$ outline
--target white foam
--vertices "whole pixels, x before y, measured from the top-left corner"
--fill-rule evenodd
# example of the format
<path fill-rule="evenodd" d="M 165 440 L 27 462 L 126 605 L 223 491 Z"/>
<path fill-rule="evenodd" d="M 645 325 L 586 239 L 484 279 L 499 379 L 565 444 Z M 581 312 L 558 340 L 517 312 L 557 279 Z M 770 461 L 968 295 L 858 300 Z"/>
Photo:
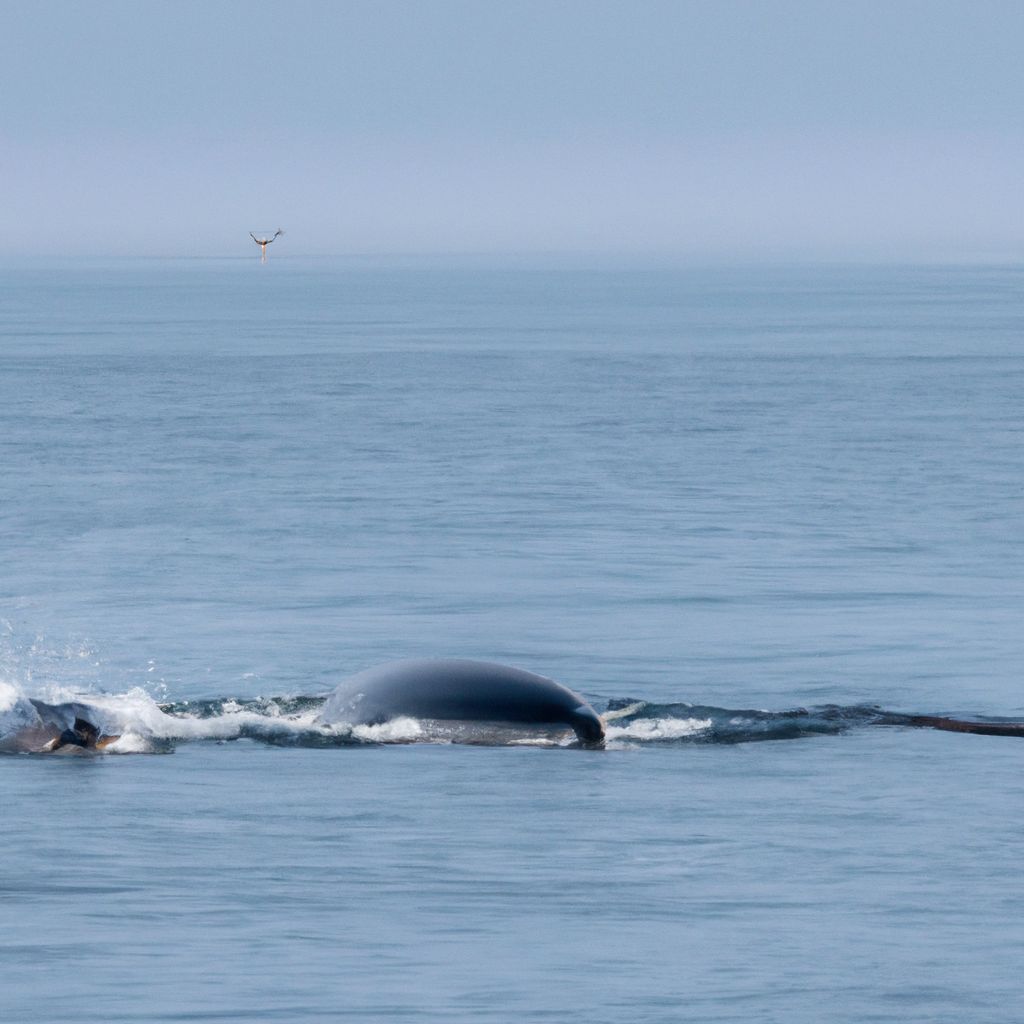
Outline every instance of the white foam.
<path fill-rule="evenodd" d="M 0 715 L 6 714 L 14 710 L 24 698 L 19 688 L 12 684 L 0 679 Z"/>
<path fill-rule="evenodd" d="M 82 693 L 63 687 L 49 687 L 42 696 L 45 701 L 56 704 L 73 702 L 85 705 L 92 711 L 91 717 L 103 734 L 121 736 L 119 740 L 105 749 L 119 753 L 136 752 L 153 749 L 154 741 L 165 743 L 177 740 L 228 740 L 237 738 L 247 731 L 272 733 L 322 731 L 315 722 L 315 710 L 285 717 L 277 706 L 269 705 L 265 713 L 248 709 L 233 701 L 226 702 L 221 713 L 210 717 L 167 714 L 157 703 L 151 694 L 140 687 L 118 694 Z M 26 700 L 22 703 L 35 714 L 31 704 Z"/>
<path fill-rule="evenodd" d="M 124 733 L 113 742 L 106 745 L 103 749 L 102 753 L 111 755 L 126 754 L 153 753 L 153 738 L 133 733 Z"/>
<path fill-rule="evenodd" d="M 351 735 L 356 738 L 367 742 L 378 743 L 399 743 L 412 742 L 423 737 L 424 731 L 422 726 L 417 720 L 407 717 L 399 717 L 383 723 L 372 725 L 357 725 L 351 728 Z"/>
<path fill-rule="evenodd" d="M 156 708 L 160 719 L 151 724 L 152 734 L 166 740 L 226 740 L 237 739 L 246 732 L 259 732 L 278 735 L 287 734 L 298 735 L 315 731 L 330 735 L 332 731 L 318 726 L 315 720 L 315 712 L 309 712 L 289 717 L 276 713 L 263 713 L 245 709 L 239 705 L 227 705 L 221 714 L 205 718 L 188 716 L 168 715 Z"/>
<path fill-rule="evenodd" d="M 19 687 L 14 684 L 0 679 L 0 738 L 25 728 L 37 725 L 40 721 L 38 713 Z"/>
<path fill-rule="evenodd" d="M 622 726 L 610 725 L 606 727 L 606 741 L 624 740 L 638 742 L 660 742 L 692 738 L 709 730 L 713 724 L 712 719 L 687 718 L 656 718 L 637 720 Z"/>

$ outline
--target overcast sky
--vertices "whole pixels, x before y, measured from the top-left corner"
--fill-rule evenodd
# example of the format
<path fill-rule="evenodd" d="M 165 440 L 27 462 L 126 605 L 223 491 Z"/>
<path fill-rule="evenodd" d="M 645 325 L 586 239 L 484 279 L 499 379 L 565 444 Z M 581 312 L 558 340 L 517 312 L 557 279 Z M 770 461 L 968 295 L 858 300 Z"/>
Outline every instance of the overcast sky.
<path fill-rule="evenodd" d="M 334 2 L 0 0 L 4 56 L 0 72 L 0 224 L 7 253 L 247 254 L 247 232 L 285 227 L 288 253 L 589 251 L 712 256 L 998 258 L 1024 255 L 1024 3 L 932 0 L 621 0 L 338 0 Z"/>

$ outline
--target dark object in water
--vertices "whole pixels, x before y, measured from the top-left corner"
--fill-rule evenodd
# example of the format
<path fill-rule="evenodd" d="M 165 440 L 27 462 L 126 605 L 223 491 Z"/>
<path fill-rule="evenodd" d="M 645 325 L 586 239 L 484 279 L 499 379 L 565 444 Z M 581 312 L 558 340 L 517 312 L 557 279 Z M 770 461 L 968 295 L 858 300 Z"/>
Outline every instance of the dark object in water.
<path fill-rule="evenodd" d="M 76 746 L 86 749 L 95 749 L 100 733 L 96 726 L 81 717 L 75 717 L 72 727 L 64 730 L 58 738 L 51 751 L 56 751 L 66 746 Z"/>
<path fill-rule="evenodd" d="M 1024 723 L 974 722 L 940 716 L 909 716 L 905 722 L 897 723 L 916 727 L 992 736 L 1011 736 L 1024 737 Z"/>
<path fill-rule="evenodd" d="M 342 682 L 327 700 L 318 718 L 324 723 L 379 724 L 401 716 L 439 720 L 570 726 L 583 745 L 598 746 L 604 741 L 604 725 L 594 709 L 582 696 L 549 678 L 502 664 L 458 659 L 425 659 L 393 662 L 364 671 Z"/>
<path fill-rule="evenodd" d="M 114 735 L 106 735 L 87 715 L 93 716 L 96 709 L 82 703 L 51 704 L 33 699 L 31 703 L 39 716 L 42 734 L 41 745 L 34 747 L 34 752 L 68 754 L 98 753 L 121 737 Z M 43 742 L 47 731 L 50 739 Z"/>

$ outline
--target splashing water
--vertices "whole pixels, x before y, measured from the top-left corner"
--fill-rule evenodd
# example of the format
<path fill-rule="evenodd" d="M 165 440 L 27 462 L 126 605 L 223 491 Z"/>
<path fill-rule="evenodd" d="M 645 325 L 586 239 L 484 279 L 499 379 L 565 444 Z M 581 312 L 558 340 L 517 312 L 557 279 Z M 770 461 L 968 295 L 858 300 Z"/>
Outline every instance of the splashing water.
<path fill-rule="evenodd" d="M 578 747 L 572 732 L 560 727 L 516 726 L 500 723 L 439 721 L 401 716 L 375 725 L 325 724 L 318 716 L 326 697 L 314 696 L 239 698 L 232 697 L 159 703 L 141 687 L 119 694 L 85 694 L 53 686 L 40 698 L 29 698 L 17 685 L 0 680 L 0 752 L 32 753 L 43 722 L 56 716 L 69 723 L 78 715 L 93 723 L 104 737 L 117 737 L 102 750 L 103 754 L 170 753 L 179 743 L 251 740 L 279 746 L 328 747 L 421 743 Z M 874 725 L 914 726 L 1005 735 L 1024 734 L 1020 724 L 991 719 L 973 722 L 931 716 L 896 714 L 877 707 L 830 705 L 781 711 L 741 710 L 686 703 L 655 704 L 639 700 L 615 699 L 608 701 L 602 716 L 606 729 L 605 748 L 614 750 L 642 745 L 729 744 L 839 734 L 853 728 Z"/>

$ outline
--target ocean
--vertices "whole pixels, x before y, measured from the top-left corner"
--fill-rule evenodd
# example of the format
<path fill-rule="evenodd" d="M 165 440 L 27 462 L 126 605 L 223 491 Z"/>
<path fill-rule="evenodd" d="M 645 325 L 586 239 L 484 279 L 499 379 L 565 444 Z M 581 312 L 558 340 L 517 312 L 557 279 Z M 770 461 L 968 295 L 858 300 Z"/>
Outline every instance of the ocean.
<path fill-rule="evenodd" d="M 0 731 L 13 729 L 29 700 L 86 703 L 120 739 L 100 757 L 0 756 L 0 1020 L 53 1023 L 81 1013 L 115 1022 L 386 1020 L 467 1022 L 1000 1022 L 1017 1018 L 1024 953 L 1022 778 L 1018 739 L 907 728 L 901 715 L 1024 721 L 1024 271 L 1014 266 L 700 266 L 496 258 L 304 259 L 272 251 L 268 259 L 45 261 L 0 269 Z M 392 659 L 438 656 L 502 661 L 558 680 L 585 695 L 609 721 L 605 749 L 582 749 L 568 739 L 453 743 L 414 720 L 325 733 L 315 712 L 342 678 Z"/>

